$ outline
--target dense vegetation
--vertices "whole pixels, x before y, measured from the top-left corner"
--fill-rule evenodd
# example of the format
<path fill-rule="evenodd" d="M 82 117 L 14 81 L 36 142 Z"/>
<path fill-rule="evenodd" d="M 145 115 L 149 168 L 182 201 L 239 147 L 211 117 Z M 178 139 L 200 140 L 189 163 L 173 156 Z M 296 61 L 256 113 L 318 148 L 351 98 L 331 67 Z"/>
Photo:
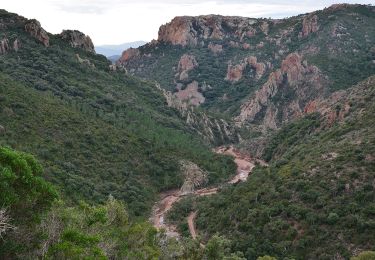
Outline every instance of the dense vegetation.
<path fill-rule="evenodd" d="M 176 259 L 217 259 L 217 257 L 232 256 L 227 259 L 240 260 L 240 256 L 231 253 L 226 239 L 215 235 L 207 245 L 206 249 L 201 248 L 199 243 L 187 239 L 180 242 L 167 239 L 163 233 L 158 233 L 156 229 L 146 222 L 135 222 L 130 218 L 124 203 L 117 200 L 110 196 L 104 204 L 93 206 L 81 201 L 75 206 L 68 206 L 62 201 L 58 199 L 58 195 L 53 185 L 42 178 L 42 167 L 31 155 L 15 151 L 8 148 L 0 147 L 0 181 L 1 188 L 0 207 L 0 259 L 35 259 L 39 258 L 48 259 L 168 259 L 172 256 Z"/>
<path fill-rule="evenodd" d="M 49 34 L 51 46 L 45 47 L 25 31 L 25 19 L 0 9 L 0 39 L 21 42 L 19 50 L 9 49 L 0 55 L 0 259 L 223 259 L 232 260 L 255 259 L 264 260 L 285 259 L 347 259 L 355 255 L 354 260 L 374 259 L 375 205 L 375 78 L 371 77 L 357 86 L 351 86 L 375 73 L 374 10 L 365 6 L 349 6 L 342 9 L 332 9 L 316 12 L 321 30 L 304 38 L 299 37 L 302 25 L 301 16 L 272 23 L 267 34 L 263 32 L 243 40 L 254 47 L 262 41 L 265 47 L 248 50 L 230 47 L 230 42 L 212 41 L 224 45 L 224 53 L 216 55 L 206 48 L 177 47 L 166 44 L 148 45 L 140 48 L 141 54 L 152 54 L 136 61 L 134 74 L 157 81 L 168 90 L 174 89 L 175 71 L 179 58 L 185 53 L 194 54 L 200 66 L 189 73 L 188 81 L 197 80 L 207 101 L 201 108 L 189 111 L 199 120 L 206 112 L 213 118 L 230 118 L 236 115 L 242 102 L 265 82 L 271 68 L 258 81 L 253 69 L 247 69 L 239 82 L 233 83 L 224 80 L 229 59 L 236 65 L 249 55 L 255 55 L 262 63 L 270 62 L 272 69 L 280 67 L 280 63 L 287 53 L 296 51 L 303 54 L 309 63 L 318 66 L 327 81 L 328 91 L 345 90 L 335 97 L 346 96 L 347 103 L 330 104 L 333 118 L 316 112 L 286 123 L 275 132 L 241 129 L 242 138 L 251 139 L 265 133 L 267 142 L 263 155 L 270 167 L 257 166 L 246 183 L 223 184 L 216 195 L 200 197 L 187 196 L 174 205 L 167 218 L 178 227 L 183 237 L 179 240 L 168 237 L 163 230 L 159 232 L 146 221 L 159 192 L 180 187 L 183 182 L 180 160 L 193 162 L 208 174 L 208 185 L 224 183 L 237 167 L 231 158 L 213 153 L 208 143 L 204 142 L 194 128 L 188 125 L 178 111 L 168 107 L 162 94 L 152 83 L 109 69 L 110 62 L 103 57 L 72 46 L 58 36 Z M 197 212 L 196 225 L 199 236 L 197 240 L 190 239 L 186 217 L 193 211 Z M 264 40 L 291 29 L 292 37 L 278 47 Z M 351 108 L 341 118 L 340 113 L 347 105 Z M 281 103 L 288 97 L 275 96 Z M 265 19 L 260 19 L 254 26 L 259 27 Z M 330 37 L 333 32 L 340 37 Z"/>
<path fill-rule="evenodd" d="M 345 119 L 331 126 L 327 125 L 326 118 L 313 114 L 287 125 L 275 134 L 264 155 L 270 160 L 270 167 L 257 167 L 247 182 L 231 187 L 226 187 L 219 193 L 210 197 L 196 199 L 188 198 L 173 209 L 170 215 L 172 220 L 177 220 L 194 210 L 199 210 L 196 223 L 203 240 L 216 233 L 225 234 L 232 242 L 232 250 L 243 252 L 246 258 L 251 259 L 267 254 L 280 258 L 309 259 L 332 259 L 333 255 L 349 258 L 358 250 L 374 250 L 375 216 L 375 192 L 374 188 L 375 174 L 375 137 L 373 129 L 375 122 L 375 82 L 373 77 L 352 89 L 362 95 L 359 99 L 353 98 L 351 110 Z M 179 222 L 180 230 L 186 229 L 186 224 Z"/>
<path fill-rule="evenodd" d="M 50 47 L 46 48 L 25 32 L 23 28 L 24 21 L 17 16 L 2 11 L 3 22 L 7 27 L 6 32 L 0 31 L 0 36 L 9 38 L 10 42 L 17 38 L 22 44 L 18 52 L 12 51 L 0 56 L 0 121 L 1 127 L 0 144 L 32 153 L 40 159 L 45 168 L 45 177 L 58 187 L 67 200 L 78 201 L 82 199 L 93 202 L 105 202 L 109 194 L 120 200 L 126 201 L 130 215 L 147 216 L 158 191 L 181 186 L 183 177 L 180 173 L 180 159 L 191 160 L 209 173 L 209 183 L 219 182 L 234 172 L 234 164 L 230 158 L 213 154 L 210 150 L 184 122 L 176 111 L 167 107 L 161 93 L 150 83 L 126 76 L 121 72 L 111 72 L 108 67 L 110 63 L 103 56 L 90 53 L 78 48 L 74 49 L 66 42 L 57 36 L 50 35 Z M 89 60 L 95 67 L 79 62 L 76 53 L 83 59 Z"/>

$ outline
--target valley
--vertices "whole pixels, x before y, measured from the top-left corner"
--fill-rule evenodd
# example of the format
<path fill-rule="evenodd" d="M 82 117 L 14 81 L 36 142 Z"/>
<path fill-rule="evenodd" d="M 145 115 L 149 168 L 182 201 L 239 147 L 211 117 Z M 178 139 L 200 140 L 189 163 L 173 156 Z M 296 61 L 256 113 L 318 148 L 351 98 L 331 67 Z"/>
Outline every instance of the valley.
<path fill-rule="evenodd" d="M 177 231 L 175 226 L 167 223 L 166 218 L 168 211 L 172 209 L 173 205 L 185 196 L 207 196 L 216 194 L 220 191 L 220 187 L 209 187 L 195 190 L 189 194 L 184 194 L 179 190 L 172 190 L 164 192 L 159 195 L 160 199 L 153 208 L 150 220 L 157 229 L 165 229 L 167 235 L 173 237 L 178 237 L 180 236 Z M 228 147 L 219 147 L 214 149 L 215 153 L 228 155 L 233 157 L 237 167 L 236 175 L 226 182 L 229 184 L 234 184 L 246 181 L 250 174 L 256 163 L 266 166 L 267 164 L 263 161 L 259 159 L 253 159 L 247 156 L 246 156 L 235 150 L 233 146 Z M 196 232 L 194 226 L 194 219 L 196 216 L 197 212 L 191 212 L 187 220 L 189 224 L 189 228 L 192 238 L 196 239 Z"/>
<path fill-rule="evenodd" d="M 354 260 L 375 259 L 375 51 L 375 7 L 370 4 L 325 4 L 323 9 L 284 18 L 259 18 L 217 15 L 177 16 L 160 27 L 156 39 L 148 42 L 133 42 L 128 45 L 95 46 L 90 36 L 77 30 L 63 30 L 59 33 L 49 33 L 39 21 L 0 9 L 0 259 L 89 259 L 234 260 L 317 259 Z M 108 58 L 95 52 L 118 51 L 125 46 L 121 56 Z M 119 24 L 116 28 L 119 35 L 126 25 Z M 137 31 L 141 23 L 126 26 Z"/>

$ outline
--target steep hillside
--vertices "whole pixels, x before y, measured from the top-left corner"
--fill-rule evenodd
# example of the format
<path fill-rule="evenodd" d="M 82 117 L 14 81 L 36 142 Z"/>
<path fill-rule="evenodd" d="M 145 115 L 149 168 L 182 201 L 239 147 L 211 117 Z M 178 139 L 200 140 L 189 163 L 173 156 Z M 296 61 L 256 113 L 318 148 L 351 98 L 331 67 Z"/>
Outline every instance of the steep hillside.
<path fill-rule="evenodd" d="M 195 199 L 190 198 L 183 201 L 172 210 L 171 218 L 178 221 L 182 231 L 186 225 L 178 216 L 194 211 L 198 212 L 196 219 L 197 228 L 203 240 L 217 233 L 224 235 L 232 241 L 232 250 L 243 252 L 247 259 L 254 259 L 260 255 L 269 254 L 281 259 L 347 259 L 365 250 L 374 250 L 375 214 L 375 135 L 373 129 L 375 122 L 375 77 L 373 76 L 349 89 L 339 97 L 335 95 L 335 100 L 324 108 L 331 106 L 335 111 L 336 121 L 332 122 L 332 113 L 322 114 L 314 112 L 281 128 L 273 137 L 265 150 L 264 157 L 269 160 L 269 167 L 258 166 L 246 182 L 235 187 L 226 187 L 219 193 L 210 197 Z M 351 103 L 351 108 L 343 114 L 346 103 Z"/>
<path fill-rule="evenodd" d="M 75 201 L 81 199 L 98 202 L 106 201 L 109 194 L 127 203 L 131 214 L 146 217 L 158 191 L 179 187 L 183 182 L 180 160 L 192 161 L 209 173 L 208 183 L 216 183 L 234 173 L 234 164 L 230 158 L 213 154 L 192 129 L 185 124 L 176 110 L 168 107 L 162 94 L 153 84 L 127 76 L 121 71 L 113 71 L 109 61 L 103 56 L 95 54 L 94 47 L 89 37 L 78 31 L 64 31 L 58 35 L 48 34 L 36 20 L 30 20 L 2 10 L 0 14 L 0 90 L 0 144 L 12 147 L 22 151 L 31 152 L 39 158 L 46 169 L 44 177 L 56 184 L 67 198 Z"/>
<path fill-rule="evenodd" d="M 169 23 L 160 27 L 158 40 L 152 42 L 137 49 L 130 49 L 124 52 L 117 65 L 126 68 L 129 74 L 155 80 L 174 97 L 187 106 L 201 108 L 207 113 L 221 114 L 219 118 L 224 114 L 227 121 L 234 120 L 238 126 L 250 126 L 252 137 L 266 132 L 270 129 L 279 129 L 283 123 L 291 121 L 302 116 L 310 102 L 316 99 L 329 96 L 332 92 L 348 88 L 375 73 L 375 8 L 371 6 L 342 4 L 332 6 L 323 10 L 279 20 L 245 18 L 241 17 L 226 17 L 213 15 L 194 17 L 176 17 Z M 248 129 L 241 138 L 249 138 Z"/>

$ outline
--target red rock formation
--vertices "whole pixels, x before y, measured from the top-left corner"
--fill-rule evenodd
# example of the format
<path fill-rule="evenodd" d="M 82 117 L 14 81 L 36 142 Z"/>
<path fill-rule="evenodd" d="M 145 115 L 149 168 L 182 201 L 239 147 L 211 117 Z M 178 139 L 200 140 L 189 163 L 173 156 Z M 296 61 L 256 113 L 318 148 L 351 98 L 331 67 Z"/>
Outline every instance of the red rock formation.
<path fill-rule="evenodd" d="M 251 56 L 246 59 L 248 65 L 249 65 L 255 70 L 256 74 L 256 79 L 260 79 L 263 75 L 266 69 L 266 65 L 263 63 L 259 63 L 257 62 L 257 58 L 253 56 Z"/>
<path fill-rule="evenodd" d="M 239 81 L 242 77 L 244 69 L 246 68 L 246 64 L 244 63 L 239 64 L 235 65 L 233 65 L 230 63 L 229 65 L 228 63 L 227 74 L 225 80 L 232 82 L 232 83 L 235 82 Z"/>
<path fill-rule="evenodd" d="M 80 48 L 85 50 L 89 52 L 95 53 L 95 51 L 94 46 L 90 37 L 79 31 L 75 30 L 63 30 L 63 31 L 59 36 L 64 40 L 68 41 L 73 48 Z"/>
<path fill-rule="evenodd" d="M 301 35 L 300 33 L 300 37 L 304 37 L 308 36 L 311 33 L 317 32 L 318 30 L 318 19 L 317 15 L 311 15 L 313 16 L 308 16 L 303 19 L 302 26 L 303 24 Z"/>
<path fill-rule="evenodd" d="M 184 54 L 180 59 L 178 65 L 178 69 L 177 67 L 178 74 L 175 76 L 180 78 L 180 80 L 184 80 L 188 78 L 188 72 L 199 66 L 199 65 L 194 56 L 192 55 Z"/>
<path fill-rule="evenodd" d="M 44 46 L 47 47 L 49 46 L 49 37 L 47 32 L 41 27 L 40 23 L 36 20 L 30 20 L 29 22 L 25 24 L 25 31 L 29 33 L 29 34 L 40 42 L 43 43 Z"/>
<path fill-rule="evenodd" d="M 196 81 L 191 82 L 193 83 L 188 84 L 186 88 L 184 90 L 180 90 L 174 94 L 181 102 L 186 104 L 188 106 L 198 106 L 203 103 L 204 103 L 205 99 L 203 95 L 198 91 L 198 82 Z"/>
<path fill-rule="evenodd" d="M 214 44 L 210 43 L 208 46 L 208 50 L 209 49 L 215 54 L 217 54 L 223 52 L 223 46 L 219 44 Z"/>
<path fill-rule="evenodd" d="M 264 108 L 266 112 L 261 124 L 267 128 L 271 128 L 275 129 L 279 123 L 277 118 L 277 113 L 282 113 L 282 122 L 284 122 L 302 115 L 303 111 L 312 111 L 314 104 L 312 103 L 308 104 L 303 110 L 300 106 L 300 103 L 306 103 L 314 97 L 322 95 L 323 87 L 322 82 L 323 80 L 319 70 L 313 66 L 308 66 L 306 62 L 304 62 L 299 54 L 295 53 L 290 53 L 282 62 L 281 68 L 271 73 L 267 82 L 263 85 L 261 89 L 257 90 L 249 101 L 242 105 L 240 114 L 236 119 L 240 124 L 246 121 L 252 122 Z M 286 92 L 288 93 L 293 90 L 294 97 L 282 106 L 278 106 L 278 110 L 271 99 L 276 96 L 279 92 Z M 252 57 L 251 62 L 256 61 Z"/>
<path fill-rule="evenodd" d="M 296 53 L 291 53 L 293 54 L 288 55 L 285 60 L 282 61 L 281 70 L 282 73 L 286 73 L 288 81 L 288 83 L 292 86 L 293 86 L 300 80 L 304 77 L 304 73 L 306 72 L 305 68 L 302 63 L 302 59 L 300 55 Z"/>
<path fill-rule="evenodd" d="M 228 17 L 216 15 L 207 15 L 205 16 L 191 17 L 189 16 L 175 17 L 171 22 L 160 27 L 158 37 L 158 42 L 163 42 L 175 45 L 190 46 L 195 46 L 202 40 L 212 39 L 221 40 L 229 36 L 236 38 L 242 39 L 244 35 L 253 35 L 255 32 L 251 25 L 255 23 L 256 19 L 240 17 Z"/>
<path fill-rule="evenodd" d="M 189 71 L 197 67 L 198 65 L 198 64 L 194 56 L 192 55 L 184 54 L 180 59 L 178 65 L 178 71 L 180 72 L 185 71 Z"/>
<path fill-rule="evenodd" d="M 255 77 L 258 81 L 263 75 L 266 69 L 266 65 L 263 63 L 259 63 L 257 62 L 257 58 L 253 56 L 249 56 L 241 61 L 241 63 L 236 65 L 232 65 L 231 63 L 228 64 L 227 73 L 225 80 L 227 80 L 231 82 L 235 82 L 239 81 L 242 77 L 243 76 L 243 72 L 246 68 L 248 66 L 255 70 L 256 75 Z"/>
<path fill-rule="evenodd" d="M 307 104 L 304 109 L 304 113 L 307 114 L 309 114 L 317 111 L 317 100 L 313 100 L 308 103 Z"/>
<path fill-rule="evenodd" d="M 242 46 L 243 49 L 247 50 L 251 48 L 251 45 L 247 43 L 244 43 Z"/>
<path fill-rule="evenodd" d="M 122 64 L 126 64 L 129 61 L 140 56 L 140 51 L 137 49 L 133 48 L 129 48 L 123 52 L 121 57 L 119 58 L 118 62 Z"/>

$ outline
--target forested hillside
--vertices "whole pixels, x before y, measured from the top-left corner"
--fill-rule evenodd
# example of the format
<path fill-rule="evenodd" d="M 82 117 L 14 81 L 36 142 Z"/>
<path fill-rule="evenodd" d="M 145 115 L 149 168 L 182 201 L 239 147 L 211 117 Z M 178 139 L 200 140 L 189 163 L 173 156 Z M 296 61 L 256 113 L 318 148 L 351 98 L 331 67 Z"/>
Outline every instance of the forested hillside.
<path fill-rule="evenodd" d="M 345 99 L 352 104 L 350 112 L 340 121 L 330 126 L 329 118 L 313 113 L 281 128 L 273 137 L 264 154 L 265 159 L 269 160 L 269 167 L 257 166 L 246 183 L 239 184 L 234 187 L 226 187 L 219 194 L 206 197 L 186 200 L 175 206 L 170 215 L 172 220 L 181 220 L 178 216 L 194 211 L 198 212 L 196 224 L 203 241 L 217 233 L 225 236 L 232 241 L 232 249 L 244 252 L 246 259 L 254 259 L 260 255 L 269 254 L 281 259 L 330 259 L 335 256 L 347 259 L 359 251 L 374 250 L 375 216 L 375 137 L 373 129 L 375 122 L 375 77 L 370 78 L 349 89 L 347 96 L 335 104 L 338 113 Z M 178 222 L 182 232 L 186 227 L 185 222 Z"/>
<path fill-rule="evenodd" d="M 185 159 L 195 163 L 210 173 L 209 182 L 214 183 L 234 173 L 234 166 L 229 158 L 213 154 L 210 150 L 184 122 L 176 110 L 167 107 L 164 98 L 161 93 L 153 84 L 127 76 L 122 71 L 110 71 L 110 62 L 103 56 L 94 54 L 87 37 L 77 31 L 68 31 L 59 35 L 48 34 L 36 21 L 23 18 L 1 10 L 1 25 L 0 36 L 8 46 L 0 56 L 0 123 L 1 127 L 0 144 L 8 146 L 32 153 L 40 159 L 45 168 L 45 177 L 57 185 L 67 198 L 75 201 L 83 199 L 93 202 L 104 202 L 110 194 L 116 198 L 127 202 L 130 213 L 139 216 L 147 216 L 155 197 L 156 192 L 167 189 L 179 187 L 184 180 L 180 170 L 180 160 Z M 69 41 L 70 34 L 79 35 L 81 42 Z M 25 30 L 30 27 L 34 28 L 30 32 Z"/>
<path fill-rule="evenodd" d="M 283 19 L 260 19 L 231 16 L 210 15 L 177 17 L 159 28 L 158 39 L 138 48 L 125 50 L 116 64 L 97 54 L 90 37 L 76 30 L 65 30 L 58 34 L 50 34 L 37 22 L 0 9 L 0 259 L 223 259 L 227 260 L 322 259 L 373 260 L 375 253 L 375 62 L 375 8 L 371 5 L 339 4 L 314 12 Z"/>

